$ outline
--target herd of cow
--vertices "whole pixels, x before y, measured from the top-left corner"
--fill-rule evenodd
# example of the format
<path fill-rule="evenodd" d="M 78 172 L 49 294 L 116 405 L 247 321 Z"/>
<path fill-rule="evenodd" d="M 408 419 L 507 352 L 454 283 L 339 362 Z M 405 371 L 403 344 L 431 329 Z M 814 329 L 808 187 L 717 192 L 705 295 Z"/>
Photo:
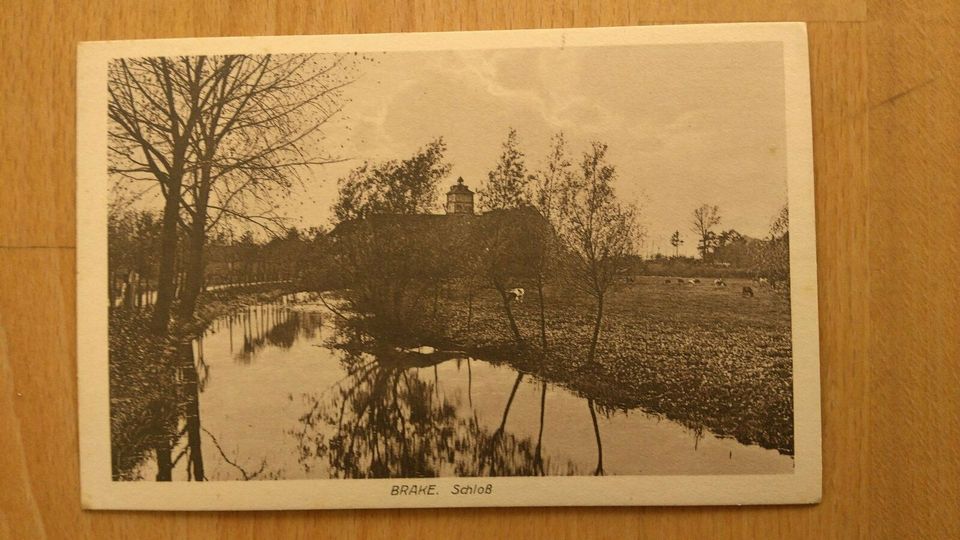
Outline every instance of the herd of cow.
<path fill-rule="evenodd" d="M 667 278 L 664 283 L 668 284 L 673 283 L 695 285 L 700 284 L 701 280 L 697 278 Z M 743 286 L 741 290 L 741 295 L 744 297 L 754 297 L 755 293 L 753 287 L 749 286 Z M 763 287 L 770 286 L 771 284 L 769 279 L 764 277 L 754 278 L 754 281 L 758 287 Z M 719 288 L 723 288 L 727 287 L 727 283 L 721 278 L 717 278 L 713 282 L 714 287 Z"/>
<path fill-rule="evenodd" d="M 523 303 L 525 292 L 524 288 L 515 288 L 507 290 L 503 293 L 507 302 Z M 666 278 L 664 283 L 669 284 L 675 283 L 680 284 L 698 285 L 702 282 L 699 278 Z M 760 277 L 753 280 L 756 285 L 761 288 L 773 285 L 768 278 Z M 750 286 L 743 286 L 740 294 L 744 297 L 755 297 L 754 288 Z M 726 288 L 727 284 L 721 277 L 713 280 L 714 287 L 719 288 Z M 629 284 L 634 281 L 632 277 L 628 277 L 626 280 Z"/>

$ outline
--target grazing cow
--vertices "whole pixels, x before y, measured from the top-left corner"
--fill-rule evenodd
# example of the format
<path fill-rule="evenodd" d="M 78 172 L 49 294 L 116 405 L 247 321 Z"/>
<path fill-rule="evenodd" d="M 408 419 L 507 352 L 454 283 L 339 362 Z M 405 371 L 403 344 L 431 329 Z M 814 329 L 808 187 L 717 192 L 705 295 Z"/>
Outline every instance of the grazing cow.
<path fill-rule="evenodd" d="M 717 287 L 726 287 L 727 285 L 724 281 L 723 279 L 715 279 L 714 284 Z"/>
<path fill-rule="evenodd" d="M 764 277 L 760 277 L 758 281 L 759 285 L 762 287 L 769 285 L 770 282 L 769 282 L 768 278 Z"/>
<path fill-rule="evenodd" d="M 745 297 L 752 297 L 754 296 L 754 292 L 751 286 L 744 286 L 742 289 L 742 296 Z"/>
<path fill-rule="evenodd" d="M 525 292 L 523 288 L 515 288 L 507 291 L 506 292 L 509 301 L 515 301 L 518 303 L 523 303 L 523 300 Z"/>
<path fill-rule="evenodd" d="M 684 279 L 680 278 L 678 278 L 677 281 L 677 283 L 681 284 L 685 282 Z"/>
<path fill-rule="evenodd" d="M 688 279 L 687 282 L 688 284 L 692 285 L 696 283 L 697 282 L 693 279 Z"/>
<path fill-rule="evenodd" d="M 694 280 L 693 278 L 693 283 L 698 284 L 702 281 L 701 280 L 697 278 L 695 278 Z"/>
<path fill-rule="evenodd" d="M 665 283 L 670 284 L 668 283 L 672 283 L 672 280 L 671 279 L 667 279 L 666 278 Z"/>

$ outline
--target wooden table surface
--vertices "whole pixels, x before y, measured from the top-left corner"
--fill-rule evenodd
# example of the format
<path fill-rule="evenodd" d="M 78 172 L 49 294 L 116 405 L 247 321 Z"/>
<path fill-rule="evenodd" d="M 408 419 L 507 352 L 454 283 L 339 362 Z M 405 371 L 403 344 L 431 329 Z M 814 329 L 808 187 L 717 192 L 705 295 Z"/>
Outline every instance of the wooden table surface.
<path fill-rule="evenodd" d="M 959 538 L 960 529 L 960 282 L 957 278 L 960 212 L 960 4 L 957 0 L 714 0 L 671 2 L 527 1 L 305 2 L 198 0 L 75 3 L 32 0 L 1 0 L 0 29 L 0 309 L 0 538 L 208 537 L 263 538 L 299 534 L 314 536 L 555 537 L 781 537 Z M 250 513 L 165 513 L 83 512 L 79 508 L 75 373 L 75 53 L 77 41 L 127 38 L 461 30 L 748 21 L 809 21 L 815 153 L 821 327 L 824 500 L 817 506 L 725 508 L 621 508 L 475 509 Z"/>

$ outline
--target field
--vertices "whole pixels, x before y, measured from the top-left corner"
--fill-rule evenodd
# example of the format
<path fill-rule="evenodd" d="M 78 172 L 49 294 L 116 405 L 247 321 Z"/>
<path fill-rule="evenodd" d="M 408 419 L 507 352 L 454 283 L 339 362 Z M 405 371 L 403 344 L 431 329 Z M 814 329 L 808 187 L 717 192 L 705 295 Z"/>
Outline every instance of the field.
<path fill-rule="evenodd" d="M 586 364 L 594 314 L 594 299 L 552 285 L 546 289 L 547 353 L 539 351 L 539 307 L 535 288 L 529 283 L 518 283 L 527 290 L 524 303 L 512 305 L 526 345 L 524 353 L 515 350 L 497 293 L 485 289 L 474 298 L 468 327 L 467 301 L 459 288 L 447 288 L 436 317 L 424 322 L 435 338 L 487 357 L 499 358 L 539 377 L 571 388 L 608 409 L 637 408 L 678 421 L 696 431 L 706 428 L 715 433 L 793 454 L 792 366 L 789 298 L 783 293 L 760 287 L 746 279 L 727 279 L 728 287 L 718 288 L 707 278 L 696 284 L 664 283 L 667 278 L 646 276 L 616 285 L 608 295 L 595 365 Z M 751 298 L 741 296 L 742 286 L 751 286 L 757 294 Z"/>

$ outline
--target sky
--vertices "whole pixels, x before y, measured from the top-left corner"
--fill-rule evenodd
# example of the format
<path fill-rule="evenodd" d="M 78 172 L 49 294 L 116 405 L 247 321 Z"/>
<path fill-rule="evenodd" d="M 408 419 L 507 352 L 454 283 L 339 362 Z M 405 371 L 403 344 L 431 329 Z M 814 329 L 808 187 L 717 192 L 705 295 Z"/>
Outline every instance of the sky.
<path fill-rule="evenodd" d="M 325 145 L 347 161 L 310 170 L 304 195 L 287 201 L 285 211 L 299 226 L 329 225 L 337 179 L 365 160 L 375 161 L 407 157 L 436 137 L 443 136 L 448 146 L 447 159 L 454 166 L 441 191 L 461 176 L 470 188 L 479 189 L 497 160 L 509 129 L 515 128 L 530 171 L 544 161 L 552 134 L 563 130 L 575 163 L 594 139 L 609 144 L 608 159 L 617 169 L 616 191 L 622 201 L 639 203 L 647 235 L 643 253 L 673 253 L 668 237 L 678 229 L 685 241 L 680 253 L 694 254 L 696 241 L 689 227 L 693 210 L 702 203 L 719 205 L 722 229 L 733 228 L 746 235 L 762 237 L 787 199 L 783 62 L 780 43 L 744 43 L 696 44 L 473 51 L 406 52 L 377 54 L 375 62 L 362 64 L 359 77 L 347 89 L 344 116 L 327 124 Z"/>
<path fill-rule="evenodd" d="M 444 137 L 452 173 L 442 182 L 440 198 L 459 176 L 474 190 L 482 187 L 488 172 L 494 167 L 509 129 L 516 128 L 528 170 L 536 170 L 547 154 L 551 137 L 562 130 L 575 164 L 594 139 L 608 144 L 608 160 L 618 169 L 614 187 L 622 201 L 639 204 L 647 235 L 641 254 L 674 253 L 668 238 L 677 229 L 685 241 L 680 254 L 694 255 L 696 240 L 690 228 L 693 209 L 704 203 L 720 206 L 721 229 L 733 228 L 746 235 L 762 238 L 787 198 L 785 135 L 784 79 L 781 44 L 753 42 L 469 51 L 390 52 L 374 55 L 374 61 L 360 63 L 357 77 L 346 89 L 343 113 L 324 125 L 323 149 L 345 160 L 304 171 L 305 187 L 282 201 L 279 209 L 296 227 L 330 226 L 338 179 L 363 162 L 405 158 L 440 135 Z"/>

